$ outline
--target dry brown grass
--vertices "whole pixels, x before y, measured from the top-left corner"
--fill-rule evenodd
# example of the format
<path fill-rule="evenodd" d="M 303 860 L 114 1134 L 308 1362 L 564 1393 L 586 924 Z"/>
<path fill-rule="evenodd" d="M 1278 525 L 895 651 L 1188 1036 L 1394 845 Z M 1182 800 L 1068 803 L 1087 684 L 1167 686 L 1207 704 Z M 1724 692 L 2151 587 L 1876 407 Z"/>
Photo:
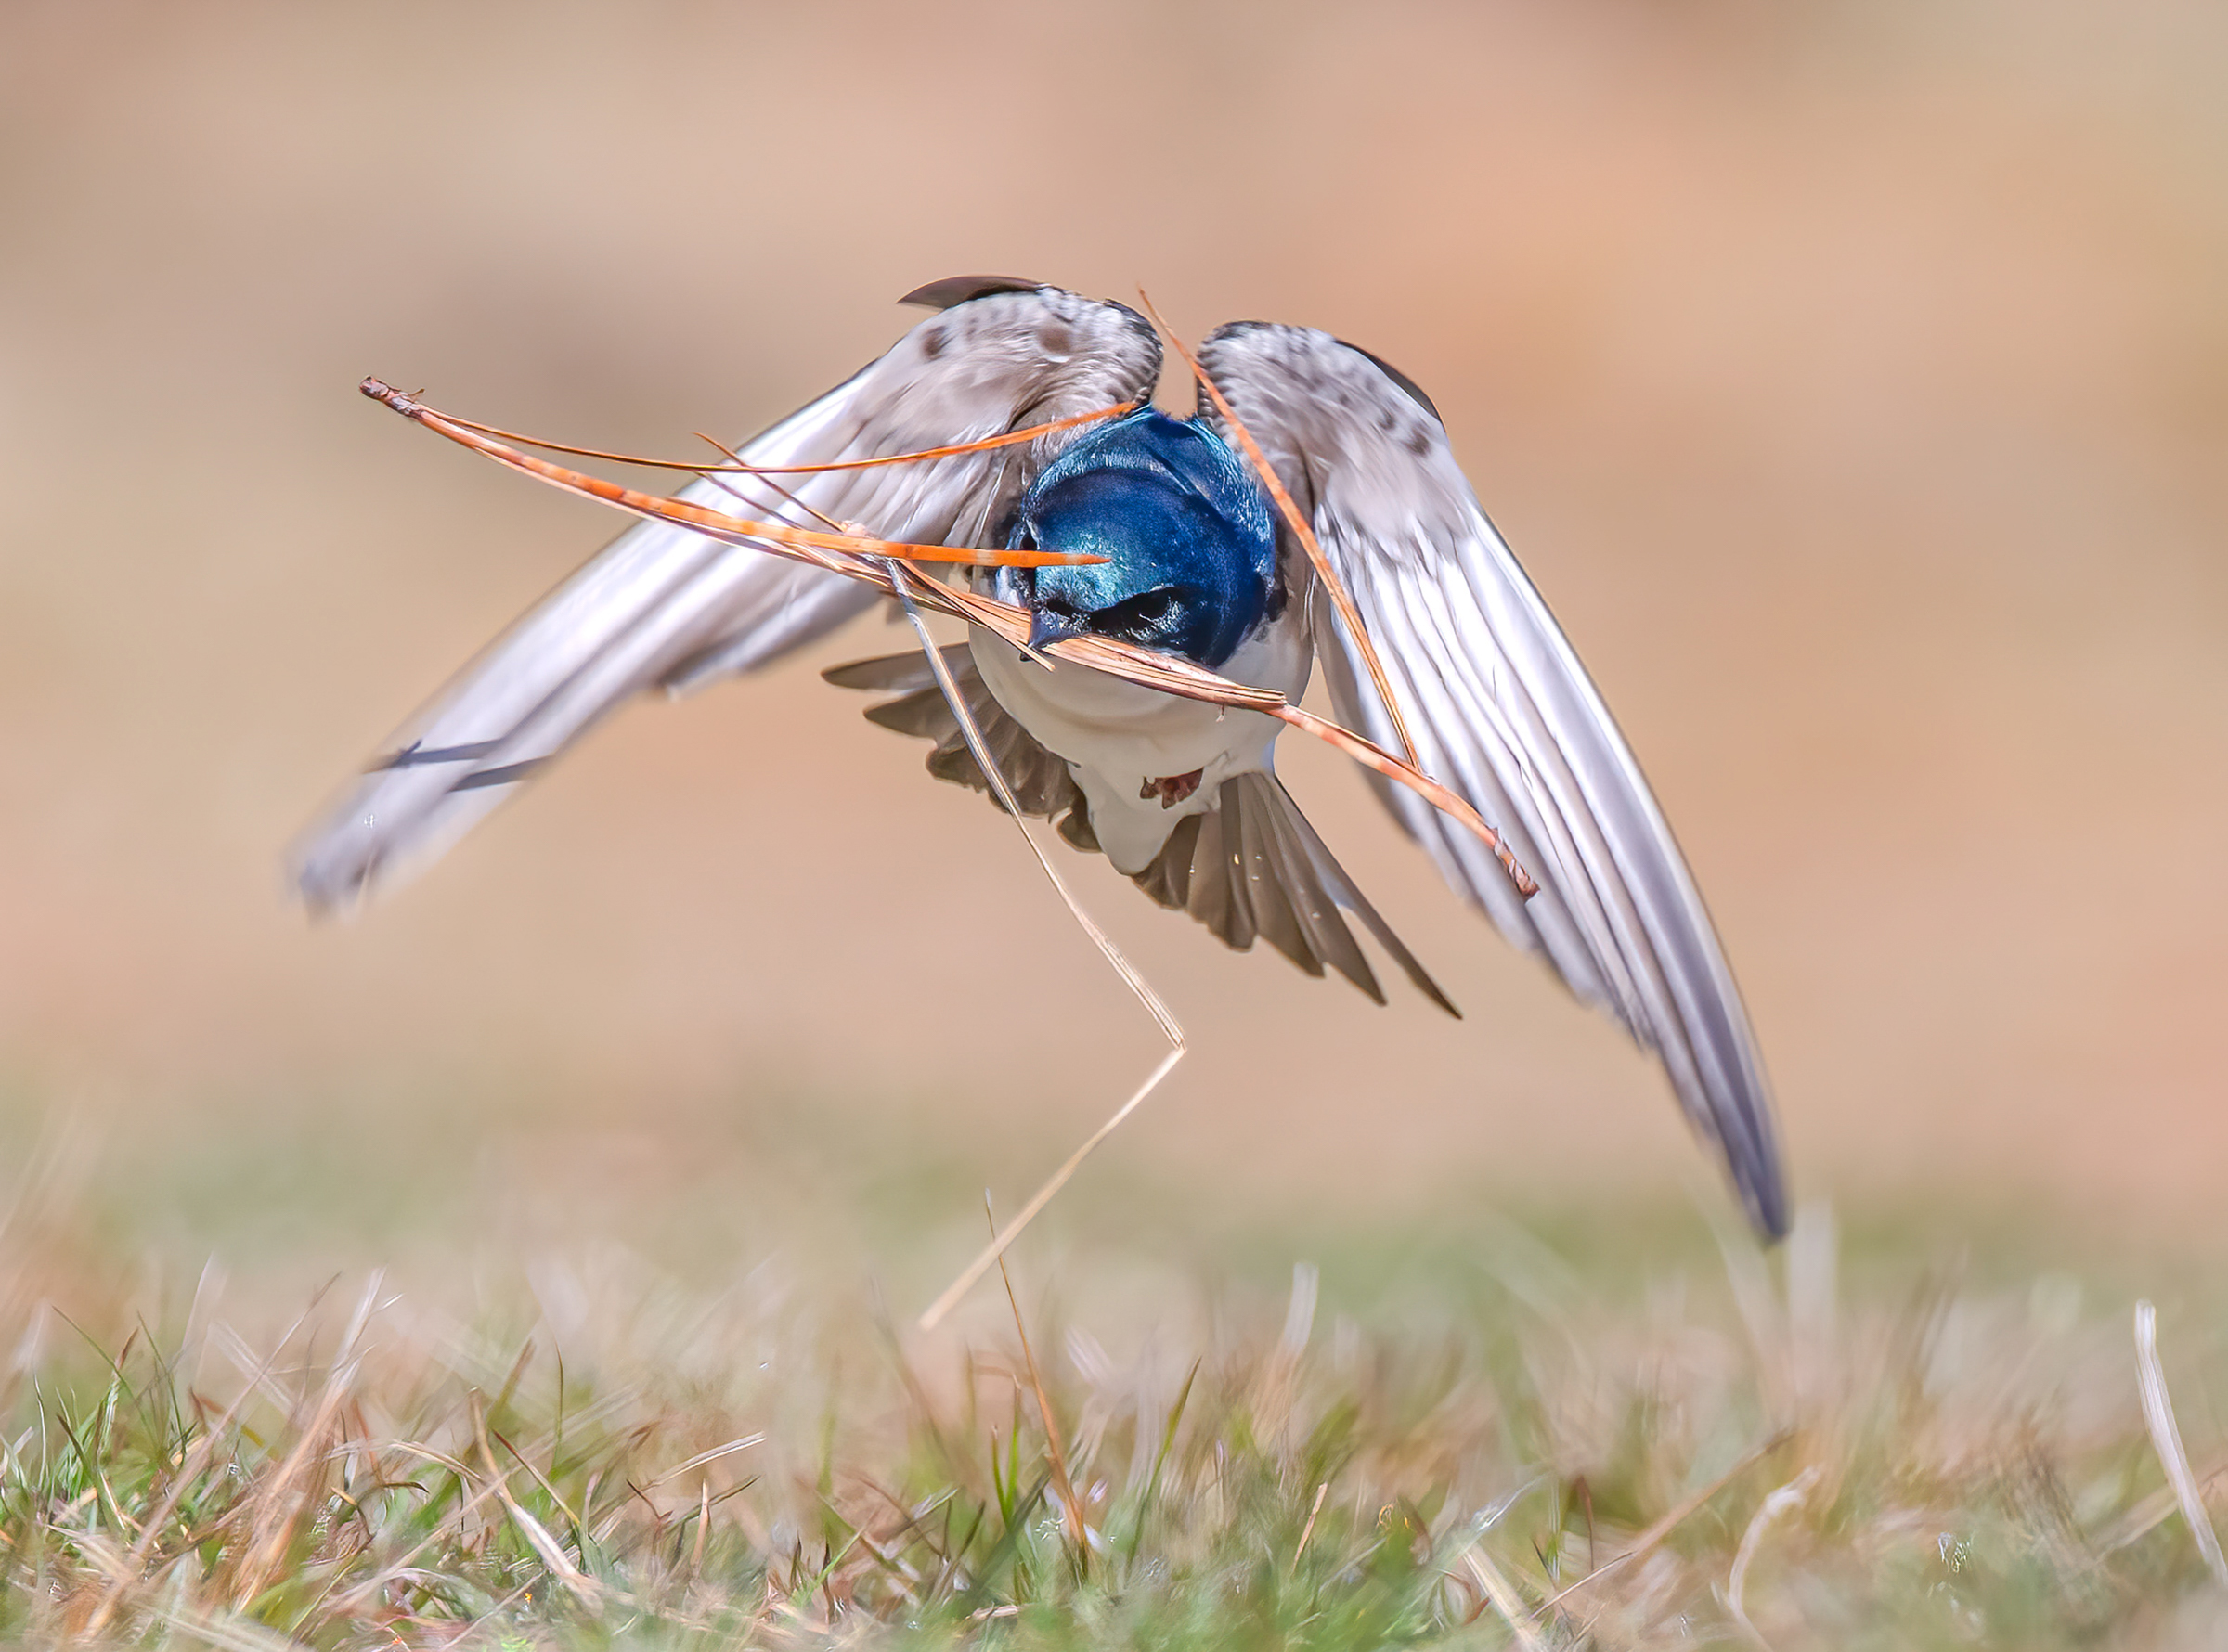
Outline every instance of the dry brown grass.
<path fill-rule="evenodd" d="M 1693 1640 L 1800 1646 L 2205 1645 L 2220 1606 L 2143 1424 L 2125 1306 L 2065 1275 L 1972 1281 L 1897 1262 L 1843 1269 L 1831 1216 L 1812 1207 L 1780 1259 L 1736 1244 L 1659 1260 L 1637 1293 L 1515 1226 L 1378 1272 L 1336 1256 L 1294 1270 L 1289 1295 L 1066 1257 L 1055 1302 L 1024 1257 L 1017 1291 L 1085 1532 L 1062 1515 L 1030 1372 L 995 1290 L 978 1292 L 954 1332 L 925 1338 L 810 1253 L 785 1250 L 726 1280 L 690 1280 L 621 1249 L 565 1247 L 404 1283 L 378 1274 L 338 1280 L 289 1320 L 210 1270 L 188 1294 L 160 1266 L 103 1288 L 58 1206 L 25 1198 L 8 1219 L 2 1334 L 16 1349 L 0 1477 L 0 1623 L 16 1638 L 189 1646 L 1106 1644 L 1162 1646 L 1642 1646 Z M 2165 1354 L 2203 1478 L 2220 1444 L 2203 1403 L 2204 1319 L 2169 1314 Z M 1635 1255 L 1639 1235 L 1597 1235 L 1605 1256 Z"/>

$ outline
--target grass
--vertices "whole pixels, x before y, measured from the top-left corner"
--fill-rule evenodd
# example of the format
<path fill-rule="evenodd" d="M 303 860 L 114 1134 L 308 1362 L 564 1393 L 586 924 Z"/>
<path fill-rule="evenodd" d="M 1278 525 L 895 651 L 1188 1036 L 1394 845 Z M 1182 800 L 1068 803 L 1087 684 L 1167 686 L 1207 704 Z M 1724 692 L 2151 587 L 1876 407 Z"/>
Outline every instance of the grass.
<path fill-rule="evenodd" d="M 41 1223 L 20 1207 L 7 1234 L 6 1455 L 0 1465 L 0 1633 L 16 1641 L 218 1646 L 606 1646 L 1313 1647 L 1660 1646 L 2075 1647 L 2196 1644 L 2220 1607 L 2141 1418 L 2125 1307 L 2069 1276 L 1843 1258 L 1831 1217 L 1810 1210 L 1782 1257 L 1655 1243 L 1645 1231 L 1589 1233 L 1592 1249 L 1503 1222 L 1436 1249 L 1332 1255 L 1328 1278 L 1302 1263 L 1284 1292 L 1158 1261 L 1116 1282 L 1079 1252 L 1007 1301 L 989 1284 L 958 1331 L 923 1338 L 815 1258 L 777 1253 L 726 1279 L 691 1278 L 610 1246 L 538 1253 L 513 1271 L 478 1262 L 466 1293 L 359 1275 L 333 1282 L 283 1323 L 206 1272 L 88 1289 L 83 1256 L 44 1255 Z M 2166 1320 L 2168 1367 L 2202 1472 L 2220 1437 L 2206 1406 L 2212 1322 L 2193 1310 Z M 78 1288 L 87 1313 L 64 1320 L 54 1289 Z"/>

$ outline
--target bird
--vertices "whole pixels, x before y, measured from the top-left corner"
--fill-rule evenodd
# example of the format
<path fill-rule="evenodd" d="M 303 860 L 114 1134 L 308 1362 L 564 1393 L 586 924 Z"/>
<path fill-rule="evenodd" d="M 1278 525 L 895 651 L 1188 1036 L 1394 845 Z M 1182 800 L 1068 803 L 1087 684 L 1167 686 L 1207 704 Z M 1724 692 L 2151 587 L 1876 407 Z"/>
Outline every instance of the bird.
<path fill-rule="evenodd" d="M 1152 405 L 1164 356 L 1155 325 L 1129 305 L 1022 278 L 967 275 L 927 284 L 900 301 L 930 311 L 874 362 L 734 451 L 740 463 L 784 475 L 704 474 L 679 497 L 804 528 L 831 523 L 889 541 L 1065 553 L 1068 561 L 960 569 L 978 590 L 1028 612 L 1026 646 L 974 626 L 965 641 L 832 667 L 829 682 L 883 695 L 865 714 L 876 725 L 933 741 L 926 766 L 936 778 L 995 793 L 975 748 L 995 764 L 1012 804 L 1240 951 L 1262 940 L 1315 976 L 1334 970 L 1382 1004 L 1386 995 L 1347 921 L 1359 924 L 1425 998 L 1457 1010 L 1331 853 L 1276 775 L 1276 718 L 1167 694 L 1043 652 L 1064 637 L 1110 637 L 1298 700 L 1319 666 L 1340 719 L 1456 792 L 1495 827 L 1538 887 L 1527 900 L 1483 841 L 1412 792 L 1369 776 L 1383 804 L 1460 897 L 1658 1059 L 1691 1127 L 1716 1151 L 1755 1232 L 1781 1238 L 1789 1216 L 1769 1088 L 1747 1013 L 1692 875 L 1626 740 L 1561 628 L 1478 502 L 1431 398 L 1385 360 L 1313 327 L 1241 320 L 1219 327 L 1198 345 L 1198 406 L 1184 419 Z M 842 575 L 649 519 L 622 534 L 499 637 L 427 704 L 295 845 L 291 878 L 313 912 L 345 910 L 436 856 L 620 704 L 649 690 L 677 694 L 765 668 L 889 599 Z M 1348 597 L 1361 639 L 1276 498 L 1278 484 Z M 972 449 L 913 463 L 846 466 L 847 461 L 951 447 Z M 988 439 L 1033 429 L 1029 441 L 975 448 Z"/>

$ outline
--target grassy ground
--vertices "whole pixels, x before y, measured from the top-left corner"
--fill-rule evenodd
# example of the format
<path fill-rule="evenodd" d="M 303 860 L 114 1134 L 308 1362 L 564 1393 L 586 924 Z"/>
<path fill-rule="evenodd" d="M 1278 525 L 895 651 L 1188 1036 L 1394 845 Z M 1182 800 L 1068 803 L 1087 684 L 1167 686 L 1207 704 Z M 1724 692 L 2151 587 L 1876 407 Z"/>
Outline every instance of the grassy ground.
<path fill-rule="evenodd" d="M 0 1401 L 0 1633 L 175 1646 L 868 1645 L 1388 1647 L 1407 1646 L 2149 1646 L 2217 1645 L 2223 1613 L 2140 1412 L 2129 1311 L 2135 1287 L 2161 1296 L 2165 1369 L 2200 1477 L 2215 1467 L 2223 1323 L 2201 1269 L 2128 1258 L 2067 1269 L 2067 1237 L 2012 1221 L 1980 1235 L 1943 1218 L 1843 1224 L 1817 1207 L 1770 1259 L 1686 1210 L 1511 1219 L 1430 1212 L 1402 1221 L 1228 1220 L 1103 1182 L 1021 1248 L 1011 1301 L 992 1277 L 952 1328 L 922 1336 L 909 1319 L 971 1239 L 952 1188 L 821 1182 L 809 1194 L 874 1207 L 856 1248 L 724 1236 L 643 1201 L 634 1228 L 698 1236 L 659 1255 L 588 1233 L 492 1235 L 465 1183 L 373 1240 L 398 1259 L 313 1284 L 193 1258 L 278 1256 L 269 1207 L 291 1199 L 302 1268 L 351 1220 L 330 1165 L 283 1193 L 250 1164 L 237 1172 L 259 1206 L 229 1243 L 147 1203 L 135 1229 L 99 1170 L 31 1168 L 0 1234 L 0 1346 L 15 1349 Z M 216 1206 L 231 1195 L 213 1165 L 172 1165 Z M 356 1164 L 355 1197 L 375 1207 L 383 1171 Z M 770 1228 L 811 1231 L 784 1208 Z"/>

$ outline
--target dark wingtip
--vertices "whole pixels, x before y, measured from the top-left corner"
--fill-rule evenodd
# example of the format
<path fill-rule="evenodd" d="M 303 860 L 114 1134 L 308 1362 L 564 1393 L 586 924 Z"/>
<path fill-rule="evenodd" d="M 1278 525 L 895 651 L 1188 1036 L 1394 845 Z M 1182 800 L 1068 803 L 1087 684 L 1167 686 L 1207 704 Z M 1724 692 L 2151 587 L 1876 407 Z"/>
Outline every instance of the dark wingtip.
<path fill-rule="evenodd" d="M 921 306 L 941 311 L 974 299 L 1003 292 L 1028 292 L 1041 290 L 1044 283 L 1017 277 L 991 275 L 968 275 L 950 277 L 928 283 L 911 291 L 898 301 L 901 304 Z"/>
<path fill-rule="evenodd" d="M 1775 1143 L 1767 1133 L 1761 1141 L 1751 1143 L 1751 1153 L 1745 1155 L 1733 1152 L 1729 1143 L 1725 1160 L 1751 1226 L 1760 1244 L 1769 1245 L 1784 1239 L 1790 1229 L 1789 1202 L 1783 1169 Z"/>
<path fill-rule="evenodd" d="M 1786 1238 L 1791 1224 L 1783 1188 L 1776 1172 L 1767 1186 L 1757 1190 L 1758 1196 L 1750 1212 L 1752 1221 L 1764 1244 L 1775 1244 Z"/>
<path fill-rule="evenodd" d="M 1381 371 L 1437 421 L 1444 425 L 1444 419 L 1429 395 L 1409 377 L 1382 358 L 1344 340 L 1339 340 L 1340 343 L 1364 356 Z"/>

